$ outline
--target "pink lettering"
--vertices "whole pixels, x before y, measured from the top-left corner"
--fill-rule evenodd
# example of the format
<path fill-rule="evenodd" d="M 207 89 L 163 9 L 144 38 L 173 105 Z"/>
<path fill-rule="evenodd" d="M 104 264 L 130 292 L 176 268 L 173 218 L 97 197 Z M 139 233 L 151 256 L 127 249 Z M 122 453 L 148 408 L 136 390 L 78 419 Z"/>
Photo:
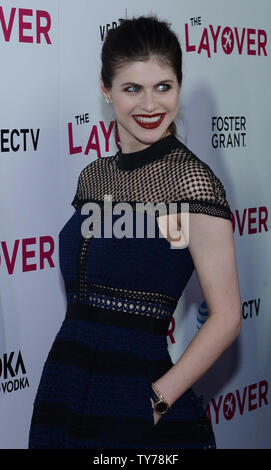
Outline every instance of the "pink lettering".
<path fill-rule="evenodd" d="M 268 392 L 268 384 L 266 380 L 262 380 L 264 381 L 259 382 L 259 407 L 263 406 L 262 405 L 262 401 L 264 401 L 266 405 L 268 405 L 268 401 L 266 396 Z"/>
<path fill-rule="evenodd" d="M 252 224 L 255 223 L 256 223 L 256 217 L 252 217 L 252 213 L 255 213 L 257 210 L 257 208 L 249 208 L 248 211 L 248 234 L 257 233 L 257 229 L 255 226 L 253 229 Z"/>
<path fill-rule="evenodd" d="M 268 383 L 265 379 L 262 382 L 256 383 L 251 384 L 243 388 L 242 392 L 237 389 L 235 393 L 228 392 L 224 398 L 223 405 L 223 412 L 224 418 L 228 421 L 232 419 L 235 413 L 236 409 L 236 399 L 237 399 L 238 406 L 241 417 L 244 413 L 246 401 L 247 403 L 247 412 L 253 411 L 264 404 L 268 406 L 267 392 L 268 394 Z M 221 395 L 217 406 L 215 399 L 211 399 L 211 404 L 213 405 L 213 409 L 215 413 L 216 420 L 216 424 L 220 423 L 219 422 L 219 413 L 223 396 Z M 206 408 L 210 422 L 211 422 L 211 415 L 210 404 L 208 404 Z M 246 400 L 247 394 L 248 396 L 248 400 Z"/>
<path fill-rule="evenodd" d="M 7 43 L 10 39 L 10 38 L 13 26 L 15 16 L 16 8 L 11 8 L 11 11 L 8 26 L 7 28 L 5 18 L 4 16 L 3 9 L 0 5 L 0 21 L 1 25 L 5 40 Z"/>
<path fill-rule="evenodd" d="M 39 243 L 40 253 L 40 269 L 44 269 L 44 261 L 46 258 L 48 262 L 50 266 L 51 267 L 55 267 L 51 254 L 52 255 L 54 251 L 54 241 L 52 237 L 50 236 L 41 236 L 40 239 Z M 45 251 L 45 243 L 49 243 L 50 246 L 49 251 Z"/>
<path fill-rule="evenodd" d="M 225 27 L 222 32 L 222 37 L 221 39 L 222 47 L 225 53 L 228 55 L 232 53 L 234 46 L 234 36 L 232 31 L 231 28 L 227 27 Z"/>
<path fill-rule="evenodd" d="M 202 50 L 206 50 L 207 54 L 209 58 L 211 57 L 210 50 L 208 34 L 207 28 L 204 28 L 204 29 L 200 43 L 198 50 L 199 55 L 200 54 Z"/>
<path fill-rule="evenodd" d="M 47 43 L 47 44 L 51 44 L 51 41 L 48 33 L 51 27 L 51 18 L 49 13 L 45 11 L 39 10 L 37 10 L 36 15 L 37 36 L 37 43 L 41 43 L 41 35 L 43 34 Z M 46 23 L 43 27 L 41 24 L 41 20 L 43 17 L 46 21 Z"/>
<path fill-rule="evenodd" d="M 19 243 L 19 240 L 15 240 L 15 243 L 12 254 L 12 258 L 11 261 L 8 253 L 6 241 L 1 242 L 1 244 L 5 260 L 7 268 L 9 274 L 13 274 L 14 270 L 15 263 L 17 255 Z"/>
<path fill-rule="evenodd" d="M 101 152 L 100 149 L 98 133 L 96 124 L 94 125 L 91 132 L 86 148 L 84 153 L 85 153 L 86 156 L 88 154 L 90 149 L 96 150 L 98 158 L 102 157 L 101 156 Z M 92 140 L 95 139 L 95 141 L 93 144 Z"/>
<path fill-rule="evenodd" d="M 247 31 L 247 49 L 248 55 L 256 55 L 256 51 L 253 49 L 251 49 L 251 45 L 255 45 L 255 38 L 252 38 L 251 35 L 255 35 L 256 33 L 256 29 L 248 28 Z"/>
<path fill-rule="evenodd" d="M 32 29 L 32 24 L 28 22 L 25 22 L 23 17 L 26 16 L 32 16 L 33 14 L 33 10 L 19 8 L 19 42 L 32 43 L 33 43 L 33 37 L 31 36 L 25 36 L 24 34 L 24 30 L 27 29 Z"/>
<path fill-rule="evenodd" d="M 55 267 L 52 257 L 54 249 L 54 239 L 50 236 L 41 236 L 39 241 L 40 257 L 40 269 L 44 269 L 44 261 L 46 258 L 50 267 Z M 37 265 L 28 263 L 29 258 L 33 258 L 36 254 L 35 250 L 27 250 L 28 246 L 36 243 L 36 237 L 32 237 L 30 238 L 26 238 L 21 240 L 22 248 L 22 272 L 33 271 L 37 269 Z M 16 238 L 12 251 L 12 255 L 10 255 L 8 250 L 6 241 L 1 241 L 0 246 L 4 255 L 2 260 L 2 262 L 4 258 L 7 269 L 9 275 L 14 273 L 15 264 L 17 260 L 18 256 L 18 251 L 20 240 Z M 49 249 L 46 251 L 45 247 L 45 243 L 49 243 Z M 1 255 L 0 257 L 0 267 L 1 265 Z"/>
<path fill-rule="evenodd" d="M 224 400 L 223 407 L 223 411 L 225 419 L 230 420 L 231 420 L 235 412 L 236 406 L 236 401 L 235 397 L 233 393 L 228 393 L 225 398 Z"/>
<path fill-rule="evenodd" d="M 174 316 L 172 316 L 170 321 L 170 325 L 171 325 L 169 329 L 168 328 L 167 337 L 168 335 L 170 339 L 172 344 L 174 344 L 176 342 L 174 337 L 173 334 L 175 330 L 175 320 Z"/>
<path fill-rule="evenodd" d="M 261 49 L 262 49 L 265 56 L 267 56 L 266 48 L 267 40 L 267 35 L 265 31 L 260 29 L 259 31 L 258 29 L 258 55 L 261 55 Z M 261 37 L 263 37 L 262 41 L 261 38 Z"/>
<path fill-rule="evenodd" d="M 211 32 L 214 43 L 214 53 L 217 53 L 217 42 L 220 30 L 221 30 L 221 26 L 218 26 L 216 32 L 217 33 L 215 33 L 212 25 L 209 25 Z"/>
<path fill-rule="evenodd" d="M 259 232 L 263 231 L 262 230 L 262 224 L 264 227 L 265 231 L 268 231 L 267 221 L 268 219 L 268 212 L 266 207 L 262 206 L 263 207 L 259 207 Z"/>
<path fill-rule="evenodd" d="M 72 124 L 70 121 L 68 124 L 68 129 L 69 145 L 69 149 L 70 155 L 80 153 L 82 152 L 82 147 L 80 146 L 74 147 L 73 140 L 73 131 Z"/>
<path fill-rule="evenodd" d="M 194 45 L 190 45 L 189 42 L 189 34 L 188 25 L 189 24 L 185 23 L 185 33 L 186 47 L 186 51 L 188 52 L 192 52 L 196 50 L 196 46 Z"/>
<path fill-rule="evenodd" d="M 27 259 L 29 258 L 33 258 L 35 256 L 35 252 L 34 250 L 30 251 L 27 251 L 27 245 L 33 244 L 36 243 L 36 239 L 34 236 L 33 238 L 29 238 L 25 239 L 22 240 L 22 270 L 23 272 L 32 271 L 37 269 L 37 265 L 36 264 L 32 264 L 28 265 L 27 263 Z"/>
<path fill-rule="evenodd" d="M 257 403 L 252 404 L 252 400 L 257 398 L 257 394 L 255 392 L 253 395 L 252 390 L 257 388 L 257 383 L 249 385 L 248 389 L 249 391 L 248 393 L 249 397 L 248 406 L 248 410 L 251 411 L 257 408 Z"/>
<path fill-rule="evenodd" d="M 237 223 L 240 235 L 243 235 L 244 228 L 246 216 L 247 209 L 244 209 L 242 219 L 242 221 L 240 225 L 239 210 L 236 210 L 236 213 Z"/>
<path fill-rule="evenodd" d="M 19 42 L 22 43 L 33 43 L 34 41 L 33 34 L 26 35 L 26 30 L 32 30 L 33 16 L 33 9 L 19 8 L 18 11 L 18 20 Z M 43 35 L 47 44 L 51 44 L 51 40 L 49 36 L 49 32 L 51 27 L 51 19 L 50 14 L 46 11 L 40 10 L 36 10 L 36 39 L 37 43 L 41 43 L 41 36 Z M 11 34 L 13 29 L 15 16 L 17 8 L 11 8 L 8 21 L 8 25 L 3 11 L 3 7 L 0 6 L 0 26 L 3 32 L 4 37 L 6 42 L 10 42 Z M 26 21 L 25 17 L 31 17 L 31 21 Z"/>
<path fill-rule="evenodd" d="M 105 138 L 105 151 L 108 152 L 109 150 L 109 139 L 112 132 L 113 127 L 114 123 L 113 120 L 110 124 L 108 131 L 107 132 L 103 121 L 99 121 L 103 134 Z"/>
<path fill-rule="evenodd" d="M 235 31 L 237 45 L 238 51 L 240 55 L 242 54 L 244 42 L 245 36 L 246 28 L 243 28 L 242 31 L 241 43 L 239 39 L 238 28 L 236 27 L 234 27 L 234 31 Z"/>
<path fill-rule="evenodd" d="M 244 411 L 244 409 L 246 398 L 247 387 L 245 387 L 243 391 L 242 402 L 241 400 L 240 393 L 238 389 L 236 391 L 237 401 L 239 406 L 240 414 L 242 415 Z"/>

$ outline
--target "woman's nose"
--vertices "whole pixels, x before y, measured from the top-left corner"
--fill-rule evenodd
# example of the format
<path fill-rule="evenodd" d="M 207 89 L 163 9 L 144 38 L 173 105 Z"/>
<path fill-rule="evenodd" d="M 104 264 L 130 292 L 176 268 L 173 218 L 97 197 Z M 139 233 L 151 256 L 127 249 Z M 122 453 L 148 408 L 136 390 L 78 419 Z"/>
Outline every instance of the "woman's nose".
<path fill-rule="evenodd" d="M 153 92 L 145 92 L 143 97 L 142 106 L 143 109 L 150 113 L 150 112 L 154 110 L 156 105 L 155 103 L 155 99 L 152 93 Z"/>

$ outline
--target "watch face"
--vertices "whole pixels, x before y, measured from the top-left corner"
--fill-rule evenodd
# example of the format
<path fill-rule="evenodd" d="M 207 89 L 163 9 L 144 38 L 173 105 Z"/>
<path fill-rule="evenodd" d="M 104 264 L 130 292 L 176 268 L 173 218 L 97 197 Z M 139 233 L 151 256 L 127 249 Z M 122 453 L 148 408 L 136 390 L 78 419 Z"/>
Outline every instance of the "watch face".
<path fill-rule="evenodd" d="M 158 402 L 155 408 L 157 412 L 162 414 L 166 412 L 167 412 L 168 408 L 167 404 L 163 402 L 160 402 L 159 404 Z"/>

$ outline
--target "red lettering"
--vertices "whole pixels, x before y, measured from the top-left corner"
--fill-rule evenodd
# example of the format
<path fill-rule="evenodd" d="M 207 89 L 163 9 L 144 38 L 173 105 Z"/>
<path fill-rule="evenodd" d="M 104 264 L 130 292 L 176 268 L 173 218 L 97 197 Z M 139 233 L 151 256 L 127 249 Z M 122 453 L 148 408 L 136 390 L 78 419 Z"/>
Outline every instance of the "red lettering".
<path fill-rule="evenodd" d="M 33 43 L 33 37 L 31 36 L 25 36 L 24 34 L 24 30 L 26 29 L 30 29 L 32 28 L 32 24 L 28 22 L 24 22 L 23 16 L 32 16 L 33 14 L 33 10 L 27 9 L 19 8 L 19 42 L 32 43 Z"/>
<path fill-rule="evenodd" d="M 96 150 L 98 158 L 102 157 L 101 156 L 101 152 L 100 149 L 98 133 L 96 124 L 94 125 L 91 132 L 86 148 L 84 153 L 86 154 L 84 155 L 88 155 L 90 149 Z M 93 144 L 92 139 L 95 139 L 95 141 Z"/>
<path fill-rule="evenodd" d="M 222 47 L 225 53 L 227 54 L 231 54 L 233 50 L 234 46 L 234 36 L 232 31 L 230 27 L 225 27 L 222 32 L 221 41 Z"/>
<path fill-rule="evenodd" d="M 268 217 L 268 212 L 266 207 L 262 206 L 263 207 L 259 207 L 259 232 L 263 231 L 262 230 L 262 224 L 264 227 L 265 231 L 268 231 L 267 221 Z"/>
<path fill-rule="evenodd" d="M 171 327 L 168 329 L 167 336 L 169 336 L 170 339 L 172 344 L 174 344 L 176 342 L 174 336 L 173 337 L 173 333 L 175 330 L 175 320 L 174 316 L 172 316 L 170 322 Z"/>
<path fill-rule="evenodd" d="M 68 123 L 68 129 L 69 145 L 69 149 L 70 155 L 83 152 L 82 151 L 82 147 L 80 146 L 74 147 L 73 140 L 73 133 L 72 122 Z"/>
<path fill-rule="evenodd" d="M 15 16 L 16 8 L 11 8 L 11 11 L 8 26 L 7 28 L 5 18 L 4 16 L 3 9 L 0 5 L 0 21 L 5 40 L 7 43 L 10 39 L 10 38 L 13 26 Z"/>
<path fill-rule="evenodd" d="M 198 51 L 198 53 L 201 53 L 201 50 L 206 50 L 209 58 L 211 57 L 210 52 L 210 50 L 209 41 L 207 28 L 204 28 L 204 29 L 201 40 Z"/>
<path fill-rule="evenodd" d="M 190 45 L 189 42 L 189 36 L 188 25 L 189 24 L 185 23 L 185 31 L 186 47 L 186 51 L 188 52 L 192 52 L 196 50 L 196 46 L 194 45 Z"/>
<path fill-rule="evenodd" d="M 49 13 L 45 11 L 39 10 L 37 10 L 36 15 L 37 38 L 37 43 L 41 43 L 41 34 L 43 34 L 47 43 L 47 44 L 51 44 L 51 41 L 48 33 L 51 27 L 51 18 Z M 46 23 L 43 27 L 41 24 L 41 19 L 45 17 Z"/>
<path fill-rule="evenodd" d="M 242 222 L 240 226 L 239 210 L 236 210 L 236 213 L 237 223 L 240 235 L 243 235 L 244 228 L 246 216 L 247 209 L 246 208 L 243 212 Z"/>
<path fill-rule="evenodd" d="M 251 38 L 251 35 L 255 35 L 256 33 L 256 29 L 248 28 L 247 31 L 247 49 L 248 55 L 256 55 L 256 51 L 253 49 L 251 49 L 251 45 L 255 45 L 255 38 Z"/>
<path fill-rule="evenodd" d="M 40 257 L 40 269 L 44 269 L 44 261 L 46 258 L 50 267 L 55 267 L 52 256 L 54 249 L 54 239 L 50 236 L 41 236 L 39 241 Z M 22 239 L 22 272 L 32 271 L 37 269 L 37 264 L 27 264 L 27 259 L 35 257 L 35 250 L 27 251 L 27 246 L 36 243 L 36 237 Z M 14 243 L 11 257 L 8 250 L 6 241 L 2 241 L 0 245 L 2 249 L 8 273 L 13 274 L 17 257 L 20 240 L 16 239 Z M 46 252 L 45 247 L 45 243 L 49 243 L 49 248 Z M 0 267 L 1 265 L 1 255 L 0 257 Z"/>
<path fill-rule="evenodd" d="M 257 408 L 257 403 L 252 404 L 252 400 L 257 398 L 257 394 L 255 392 L 253 395 L 252 390 L 257 388 L 257 383 L 249 385 L 248 390 L 249 390 L 248 395 L 248 410 L 251 411 Z"/>
<path fill-rule="evenodd" d="M 238 28 L 236 27 L 234 27 L 234 29 L 236 37 L 237 46 L 239 54 L 241 55 L 243 50 L 244 40 L 245 36 L 246 28 L 243 28 L 242 31 L 241 44 L 239 40 Z"/>
<path fill-rule="evenodd" d="M 235 397 L 233 393 L 228 393 L 225 398 L 224 401 L 223 406 L 223 410 L 225 419 L 230 420 L 231 420 L 235 412 L 236 406 L 236 401 Z"/>
<path fill-rule="evenodd" d="M 241 221 L 240 211 L 236 210 L 236 215 L 237 223 L 240 235 L 243 235 L 244 231 L 245 224 L 246 218 L 246 214 L 247 212 L 248 230 L 248 234 L 254 234 L 260 232 L 264 229 L 266 232 L 269 230 L 268 225 L 268 209 L 264 206 L 257 208 L 252 208 L 244 209 L 242 215 L 242 219 Z M 233 213 L 231 219 L 233 227 L 233 233 L 235 230 L 235 224 L 236 226 L 235 219 Z M 259 215 L 257 220 L 255 213 L 257 211 Z M 258 224 L 256 227 L 252 224 L 256 224 L 258 220 Z"/>
<path fill-rule="evenodd" d="M 22 271 L 24 272 L 36 270 L 37 268 L 36 264 L 32 264 L 28 265 L 27 263 L 27 259 L 29 258 L 33 258 L 35 256 L 35 252 L 34 250 L 30 251 L 27 251 L 27 245 L 33 244 L 36 243 L 36 238 L 34 237 L 30 238 L 24 239 L 22 241 Z"/>
<path fill-rule="evenodd" d="M 19 42 L 24 43 L 33 43 L 34 41 L 33 35 L 26 35 L 26 30 L 32 30 L 32 24 L 33 20 L 31 17 L 31 21 L 26 21 L 25 16 L 33 17 L 33 9 L 18 8 L 18 20 Z M 49 33 L 51 26 L 51 19 L 50 14 L 46 11 L 40 10 L 36 10 L 36 37 L 37 43 L 41 43 L 41 36 L 43 35 L 47 44 L 51 44 Z M 12 31 L 16 12 L 16 8 L 11 8 L 10 15 L 9 14 L 8 26 L 3 11 L 3 7 L 0 6 L 0 25 L 6 42 L 10 41 Z"/>
<path fill-rule="evenodd" d="M 266 49 L 267 39 L 267 35 L 265 31 L 263 30 L 258 30 L 258 55 L 261 55 L 261 49 L 263 49 L 263 52 L 266 57 L 267 55 Z M 261 40 L 261 35 L 263 38 L 262 42 Z"/>
<path fill-rule="evenodd" d="M 103 134 L 105 138 L 105 151 L 108 152 L 109 150 L 109 139 L 112 132 L 113 127 L 114 123 L 114 121 L 111 122 L 109 128 L 107 132 L 103 121 L 99 121 Z"/>
<path fill-rule="evenodd" d="M 223 404 L 223 410 L 224 418 L 228 421 L 232 419 L 235 413 L 236 409 L 236 397 L 239 407 L 240 415 L 243 415 L 245 407 L 246 401 L 248 402 L 247 411 L 249 412 L 258 408 L 262 406 L 262 404 L 268 405 L 267 392 L 268 394 L 268 383 L 266 380 L 260 381 L 262 382 L 252 384 L 243 388 L 242 394 L 238 389 L 233 393 L 227 393 L 224 399 Z M 219 422 L 219 412 L 223 396 L 221 395 L 217 406 L 215 399 L 211 399 L 216 418 L 216 424 L 220 423 Z M 211 422 L 210 404 L 208 404 L 206 408 L 207 413 L 210 421 Z M 258 398 L 257 395 L 257 387 L 258 389 Z M 248 400 L 246 400 L 247 394 L 248 396 Z"/>
<path fill-rule="evenodd" d="M 40 239 L 39 243 L 40 253 L 40 269 L 44 269 L 44 259 L 47 259 L 48 263 L 49 263 L 50 267 L 55 267 L 51 254 L 52 255 L 54 251 L 54 241 L 52 237 L 50 236 L 41 236 Z M 49 251 L 45 251 L 45 243 L 49 243 L 50 245 Z"/>
<path fill-rule="evenodd" d="M 252 228 L 252 224 L 256 222 L 256 217 L 252 217 L 252 213 L 255 213 L 257 210 L 257 208 L 249 208 L 248 211 L 248 234 L 257 233 L 257 229 L 256 227 Z"/>
<path fill-rule="evenodd" d="M 243 391 L 243 393 L 242 402 L 241 400 L 240 393 L 238 389 L 236 391 L 237 401 L 239 406 L 240 414 L 242 415 L 244 411 L 244 408 L 246 399 L 247 387 L 245 387 Z"/>
<path fill-rule="evenodd" d="M 218 26 L 216 32 L 217 33 L 215 33 L 212 25 L 208 25 L 210 26 L 211 33 L 213 38 L 214 44 L 214 53 L 217 53 L 217 42 L 219 34 L 221 27 L 222 26 Z"/>
<path fill-rule="evenodd" d="M 14 268 L 18 250 L 19 242 L 19 240 L 15 240 L 14 248 L 13 249 L 11 262 L 10 260 L 7 248 L 7 245 L 5 241 L 1 242 L 1 244 L 5 260 L 7 268 L 9 274 L 13 274 Z"/>
<path fill-rule="evenodd" d="M 259 382 L 259 407 L 263 406 L 262 405 L 262 401 L 264 401 L 266 405 L 268 405 L 268 401 L 266 396 L 268 392 L 268 384 L 266 380 L 262 380 L 264 381 Z"/>

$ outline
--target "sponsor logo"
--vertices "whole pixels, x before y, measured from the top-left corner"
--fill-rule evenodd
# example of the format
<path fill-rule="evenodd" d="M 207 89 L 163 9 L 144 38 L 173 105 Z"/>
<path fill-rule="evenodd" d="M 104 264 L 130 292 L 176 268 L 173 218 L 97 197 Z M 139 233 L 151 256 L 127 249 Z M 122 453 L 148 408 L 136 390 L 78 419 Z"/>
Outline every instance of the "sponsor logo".
<path fill-rule="evenodd" d="M 0 393 L 6 394 L 29 387 L 29 382 L 26 374 L 26 370 L 21 351 L 15 351 L 8 353 L 4 353 L 0 358 Z"/>
<path fill-rule="evenodd" d="M 246 120 L 245 116 L 212 116 L 212 147 L 216 149 L 217 148 L 237 148 L 246 146 Z"/>
<path fill-rule="evenodd" d="M 208 318 L 208 311 L 207 306 L 205 301 L 203 301 L 198 311 L 197 318 L 197 329 L 199 330 L 204 323 L 205 323 Z"/>
<path fill-rule="evenodd" d="M 24 151 L 24 152 L 33 150 L 36 151 L 38 147 L 38 143 L 39 139 L 40 129 L 11 129 L 13 130 L 5 129 L 0 129 L 0 153 Z"/>
<path fill-rule="evenodd" d="M 248 300 L 243 302 L 242 307 L 242 318 L 245 320 L 249 318 L 258 318 L 259 316 L 260 298 L 256 299 L 254 299 Z M 197 329 L 199 330 L 203 324 L 207 321 L 208 317 L 208 311 L 207 306 L 205 301 L 203 301 L 198 311 L 197 318 Z"/>
<path fill-rule="evenodd" d="M 245 320 L 249 318 L 258 318 L 259 316 L 260 298 L 256 299 L 253 299 L 245 301 L 242 305 L 242 318 Z"/>
<path fill-rule="evenodd" d="M 241 416 L 245 413 L 249 413 L 269 404 L 268 397 L 268 384 L 267 380 L 262 380 L 261 382 L 255 383 L 225 394 L 226 395 L 221 395 L 217 398 L 212 398 L 210 403 L 207 405 L 206 409 L 210 422 L 214 422 L 216 424 L 224 420 L 229 421 L 233 419 L 237 416 Z"/>
<path fill-rule="evenodd" d="M 185 23 L 185 44 L 186 52 L 202 54 L 202 53 L 206 54 L 209 59 L 214 55 L 212 54 L 223 53 L 227 55 L 233 54 L 259 56 L 267 56 L 267 33 L 264 29 L 260 29 L 243 27 L 215 25 L 208 25 L 208 27 L 200 28 L 202 25 L 202 17 L 192 17 L 188 23 Z"/>
<path fill-rule="evenodd" d="M 45 261 L 52 269 L 55 265 L 52 256 L 54 252 L 54 239 L 50 236 L 42 236 L 37 239 L 37 237 L 25 238 L 21 240 L 16 239 L 11 247 L 11 242 L 1 241 L 0 244 L 0 269 L 6 269 L 9 275 L 14 274 L 15 267 L 22 272 L 36 271 L 36 270 L 45 268 Z"/>
<path fill-rule="evenodd" d="M 50 32 L 51 26 L 51 17 L 48 11 L 41 10 L 35 10 L 23 8 L 14 8 L 16 7 L 9 8 L 0 6 L 0 41 L 10 42 L 11 41 L 17 41 L 20 43 L 24 43 L 51 44 Z"/>
<path fill-rule="evenodd" d="M 113 23 L 108 23 L 104 25 L 100 25 L 99 27 L 100 33 L 100 38 L 102 42 L 104 41 L 107 33 L 110 29 L 114 29 L 118 27 L 123 20 L 121 17 L 119 20 L 118 18 L 118 22 L 114 21 L 111 22 Z"/>

